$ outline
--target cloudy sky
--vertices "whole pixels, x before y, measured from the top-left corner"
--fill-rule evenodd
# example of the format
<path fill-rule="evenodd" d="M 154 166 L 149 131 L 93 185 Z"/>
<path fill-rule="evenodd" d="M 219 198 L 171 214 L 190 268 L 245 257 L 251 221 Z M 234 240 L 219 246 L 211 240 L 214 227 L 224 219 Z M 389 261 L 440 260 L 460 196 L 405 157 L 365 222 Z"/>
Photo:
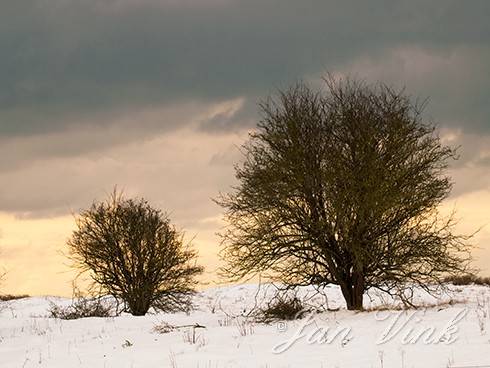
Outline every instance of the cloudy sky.
<path fill-rule="evenodd" d="M 212 280 L 217 258 L 220 209 L 210 199 L 233 184 L 233 163 L 241 158 L 237 149 L 258 120 L 257 102 L 296 81 L 305 80 L 315 85 L 326 71 L 338 76 L 349 75 L 372 81 L 385 81 L 396 87 L 405 86 L 409 94 L 430 100 L 425 116 L 438 124 L 444 141 L 460 148 L 461 159 L 450 169 L 456 186 L 444 209 L 457 208 L 461 231 L 469 232 L 486 225 L 476 237 L 475 265 L 490 273 L 490 1 L 371 1 L 367 2 L 294 0 L 16 0 L 0 4 L 0 266 L 9 272 L 2 288 L 9 292 L 39 294 L 69 294 L 72 276 L 61 253 L 73 227 L 73 213 L 108 194 L 116 183 L 129 195 L 143 196 L 170 213 L 175 223 L 192 236 L 208 269 L 208 280 Z"/>

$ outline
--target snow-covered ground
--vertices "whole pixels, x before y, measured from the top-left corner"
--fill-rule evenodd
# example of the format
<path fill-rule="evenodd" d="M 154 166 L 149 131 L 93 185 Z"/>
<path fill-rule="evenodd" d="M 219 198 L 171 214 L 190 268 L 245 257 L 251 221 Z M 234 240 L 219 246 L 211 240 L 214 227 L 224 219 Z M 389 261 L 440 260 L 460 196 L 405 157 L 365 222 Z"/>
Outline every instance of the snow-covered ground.
<path fill-rule="evenodd" d="M 325 290 L 326 297 L 318 295 L 311 298 L 308 303 L 327 306 L 331 311 L 306 316 L 299 320 L 266 324 L 255 323 L 242 316 L 272 293 L 272 287 L 263 285 L 257 293 L 257 285 L 242 285 L 205 290 L 195 297 L 196 309 L 189 314 L 155 314 L 139 317 L 124 315 L 114 318 L 89 318 L 65 321 L 47 317 L 50 302 L 69 304 L 70 300 L 52 297 L 38 297 L 0 303 L 0 367 L 44 367 L 131 368 L 197 367 L 204 368 L 237 367 L 354 367 L 358 368 L 371 367 L 490 367 L 490 287 L 466 286 L 451 287 L 451 293 L 435 299 L 421 292 L 417 293 L 416 302 L 424 307 L 414 310 L 401 311 L 376 308 L 387 303 L 374 293 L 366 297 L 369 312 L 352 312 L 345 309 L 339 290 L 333 286 Z M 200 324 L 206 328 L 181 327 L 164 334 L 154 332 L 154 327 L 164 322 L 177 326 Z M 303 296 L 314 295 L 312 290 L 302 289 Z"/>

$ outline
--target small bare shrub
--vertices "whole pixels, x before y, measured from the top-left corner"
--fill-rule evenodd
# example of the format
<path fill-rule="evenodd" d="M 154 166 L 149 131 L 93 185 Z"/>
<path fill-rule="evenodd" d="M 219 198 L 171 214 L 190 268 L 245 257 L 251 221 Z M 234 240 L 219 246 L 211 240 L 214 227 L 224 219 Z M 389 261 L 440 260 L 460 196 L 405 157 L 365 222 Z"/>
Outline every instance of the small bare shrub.
<path fill-rule="evenodd" d="M 202 335 L 197 333 L 196 330 L 201 328 L 205 328 L 205 327 L 198 324 L 190 326 L 187 328 L 186 328 L 183 334 L 183 338 L 184 342 L 186 342 L 192 345 L 197 345 L 200 347 L 206 345 L 206 341 Z M 180 326 L 182 327 L 186 327 L 188 326 Z"/>
<path fill-rule="evenodd" d="M 475 284 L 476 285 L 483 285 L 490 286 L 490 277 L 483 277 L 473 274 L 464 274 L 466 275 L 447 277 L 443 280 L 447 283 L 451 283 L 454 285 L 458 286 Z"/>
<path fill-rule="evenodd" d="M 490 306 L 488 304 L 488 299 L 478 297 L 477 299 L 477 303 L 476 314 L 480 331 L 481 334 L 484 335 L 486 334 L 487 324 L 487 320 L 489 317 L 490 310 Z"/>
<path fill-rule="evenodd" d="M 174 326 L 166 322 L 161 322 L 161 323 L 154 326 L 152 330 L 152 332 L 156 333 L 163 334 L 169 333 L 174 331 L 177 329 L 176 326 Z"/>
<path fill-rule="evenodd" d="M 246 336 L 253 335 L 255 332 L 255 325 L 250 321 L 246 319 L 237 319 L 236 322 L 236 326 L 240 336 Z"/>
<path fill-rule="evenodd" d="M 4 302 L 9 301 L 17 300 L 27 298 L 30 296 L 28 295 L 23 294 L 21 295 L 16 295 L 7 294 L 3 295 L 0 295 L 0 301 Z"/>
<path fill-rule="evenodd" d="M 183 341 L 193 345 L 195 344 L 199 346 L 205 346 L 206 342 L 202 335 L 199 334 L 195 331 L 198 329 L 205 329 L 206 327 L 202 325 L 198 324 L 184 325 L 172 325 L 166 322 L 162 322 L 157 324 L 153 327 L 152 332 L 162 334 L 171 333 L 169 332 L 179 331 L 183 328 Z"/>
<path fill-rule="evenodd" d="M 225 314 L 224 318 L 220 319 L 218 319 L 218 323 L 220 327 L 226 327 L 230 326 L 234 318 L 234 317 L 231 316 L 227 314 Z"/>
<path fill-rule="evenodd" d="M 276 320 L 294 320 L 302 317 L 308 310 L 301 299 L 296 294 L 284 293 L 279 292 L 263 307 L 259 307 L 255 315 L 255 316 L 258 321 L 267 323 Z"/>
<path fill-rule="evenodd" d="M 102 318 L 113 317 L 116 315 L 115 308 L 113 304 L 101 298 L 87 298 L 80 296 L 73 300 L 72 304 L 68 306 L 60 306 L 52 302 L 49 311 L 49 317 L 54 318 L 68 320 L 91 317 L 104 317 Z"/>

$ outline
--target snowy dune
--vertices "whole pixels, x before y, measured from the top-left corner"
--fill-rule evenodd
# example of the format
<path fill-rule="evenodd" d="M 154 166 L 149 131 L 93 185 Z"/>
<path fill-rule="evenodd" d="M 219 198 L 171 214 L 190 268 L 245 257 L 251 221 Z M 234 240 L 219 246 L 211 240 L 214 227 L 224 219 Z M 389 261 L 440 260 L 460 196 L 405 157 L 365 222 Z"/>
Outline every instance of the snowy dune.
<path fill-rule="evenodd" d="M 326 297 L 314 294 L 313 290 L 306 288 L 299 293 L 308 298 L 311 305 L 328 305 L 329 311 L 307 316 L 300 320 L 265 324 L 254 323 L 244 317 L 255 304 L 267 299 L 273 292 L 272 286 L 262 286 L 257 292 L 257 285 L 242 285 L 205 290 L 195 297 L 195 310 L 189 314 L 153 314 L 142 317 L 134 317 L 126 314 L 115 318 L 89 318 L 67 321 L 47 318 L 50 302 L 69 304 L 70 300 L 52 297 L 38 297 L 0 303 L 0 367 L 39 367 L 136 368 L 193 367 L 208 368 L 231 367 L 354 367 L 358 368 L 369 367 L 490 367 L 490 288 L 481 286 L 451 286 L 451 292 L 436 299 L 420 291 L 414 299 L 422 308 L 407 311 L 385 310 L 390 303 L 375 293 L 365 296 L 369 312 L 352 312 L 345 309 L 339 290 L 333 286 L 325 289 Z M 176 326 L 199 324 L 206 328 L 181 327 L 162 335 L 153 331 L 154 326 L 163 322 Z"/>

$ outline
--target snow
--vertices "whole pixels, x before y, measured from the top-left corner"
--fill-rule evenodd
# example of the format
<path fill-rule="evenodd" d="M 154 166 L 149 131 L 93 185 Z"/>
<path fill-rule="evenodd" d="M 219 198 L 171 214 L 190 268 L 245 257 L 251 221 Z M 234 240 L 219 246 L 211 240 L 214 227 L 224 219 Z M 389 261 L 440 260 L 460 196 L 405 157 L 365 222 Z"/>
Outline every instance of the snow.
<path fill-rule="evenodd" d="M 200 292 L 195 298 L 196 309 L 190 313 L 158 314 L 136 317 L 126 314 L 113 318 L 88 318 L 66 321 L 47 317 L 51 302 L 68 305 L 71 300 L 54 297 L 35 297 L 0 303 L 0 367 L 64 367 L 132 367 L 136 368 L 193 367 L 209 368 L 232 367 L 402 367 L 490 367 L 490 288 L 482 286 L 451 286 L 451 292 L 434 298 L 419 290 L 414 300 L 423 307 L 411 310 L 386 309 L 391 302 L 374 293 L 365 296 L 366 304 L 371 311 L 355 312 L 346 310 L 339 289 L 334 286 L 326 287 L 324 296 L 315 294 L 312 288 L 303 288 L 299 293 L 313 305 L 327 305 L 330 310 L 307 316 L 295 321 L 280 321 L 268 324 L 255 323 L 244 317 L 255 304 L 266 301 L 274 291 L 271 285 L 258 286 L 250 284 L 216 288 Z M 153 327 L 164 322 L 176 326 L 200 324 L 207 328 L 182 327 L 165 334 L 156 333 Z M 425 331 L 418 340 L 415 336 Z"/>

